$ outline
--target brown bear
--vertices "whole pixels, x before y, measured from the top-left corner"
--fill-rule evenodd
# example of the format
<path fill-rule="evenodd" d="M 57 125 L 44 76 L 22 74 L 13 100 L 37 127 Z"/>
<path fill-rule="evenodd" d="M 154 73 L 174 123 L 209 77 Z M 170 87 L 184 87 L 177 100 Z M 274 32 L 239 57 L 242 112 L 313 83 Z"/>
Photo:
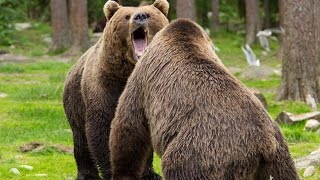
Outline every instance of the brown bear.
<path fill-rule="evenodd" d="M 73 132 L 74 148 L 74 154 L 78 170 L 77 179 L 99 179 L 99 169 L 104 179 L 111 179 L 111 171 L 108 142 L 111 122 L 114 116 L 115 111 L 118 99 L 125 86 L 128 77 L 131 73 L 139 57 L 143 54 L 146 47 L 151 41 L 157 32 L 169 23 L 166 17 L 168 11 L 169 5 L 166 0 L 155 0 L 152 5 L 140 7 L 123 7 L 114 1 L 108 0 L 104 7 L 104 11 L 107 21 L 103 34 L 96 44 L 87 51 L 71 69 L 66 79 L 63 94 L 63 104 L 66 115 Z M 159 177 L 153 172 L 152 165 L 152 154 L 150 154 L 149 164 L 147 164 L 144 178 Z"/>
<path fill-rule="evenodd" d="M 273 122 L 259 100 L 238 80 L 228 72 L 212 49 L 212 44 L 209 38 L 201 27 L 185 18 L 173 22 L 157 33 L 143 56 L 136 65 L 119 100 L 115 116 L 112 122 L 109 142 L 113 179 L 138 179 L 142 174 L 148 155 L 153 149 L 160 155 L 162 162 L 162 170 L 164 179 L 173 180 L 193 179 L 198 180 L 218 180 L 222 179 L 229 180 L 235 179 L 248 180 L 260 179 L 267 180 L 271 177 L 277 180 L 294 180 L 298 177 L 286 143 L 277 124 Z"/>

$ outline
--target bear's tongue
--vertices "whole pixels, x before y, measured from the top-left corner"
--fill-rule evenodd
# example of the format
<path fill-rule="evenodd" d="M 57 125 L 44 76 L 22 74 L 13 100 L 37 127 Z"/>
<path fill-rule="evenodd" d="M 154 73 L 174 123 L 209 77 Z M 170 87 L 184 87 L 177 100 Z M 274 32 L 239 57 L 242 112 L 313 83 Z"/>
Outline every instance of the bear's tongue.
<path fill-rule="evenodd" d="M 132 41 L 134 48 L 134 59 L 137 60 L 144 54 L 145 49 L 147 46 L 147 33 L 146 33 L 144 28 L 141 27 L 139 28 L 133 32 L 132 37 Z"/>
<path fill-rule="evenodd" d="M 146 39 L 135 39 L 133 43 L 134 45 L 135 54 L 138 56 L 139 59 L 144 53 L 145 49 L 147 46 L 147 44 Z"/>

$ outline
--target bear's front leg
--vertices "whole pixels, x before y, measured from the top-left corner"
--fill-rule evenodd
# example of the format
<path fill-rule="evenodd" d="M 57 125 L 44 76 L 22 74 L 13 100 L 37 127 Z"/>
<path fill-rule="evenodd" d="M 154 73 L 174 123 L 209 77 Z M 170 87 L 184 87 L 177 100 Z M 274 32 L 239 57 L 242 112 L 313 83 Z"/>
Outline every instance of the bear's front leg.
<path fill-rule="evenodd" d="M 140 91 L 137 84 L 128 82 L 126 88 L 120 97 L 115 117 L 112 122 L 109 143 L 113 177 L 114 180 L 127 179 L 140 179 L 143 175 L 145 169 L 145 176 L 141 179 L 155 179 L 156 175 L 152 169 L 152 151 L 151 140 L 148 123 L 144 113 Z"/>
<path fill-rule="evenodd" d="M 111 179 L 112 176 L 111 171 L 110 159 L 109 148 L 108 144 L 109 140 L 110 127 L 112 119 L 113 119 L 118 97 L 114 98 L 110 98 L 112 97 L 106 93 L 102 93 L 100 96 L 88 98 L 86 110 L 86 122 L 85 126 L 86 130 L 86 135 L 88 143 L 88 147 L 90 152 L 101 172 L 104 179 Z"/>
<path fill-rule="evenodd" d="M 131 179 L 137 180 L 141 178 L 143 173 L 144 169 L 148 156 L 152 151 L 150 139 L 150 136 L 146 128 L 142 127 L 137 124 L 131 124 L 131 125 L 121 122 L 114 118 L 114 124 L 111 128 L 110 139 L 110 149 L 111 153 L 110 157 L 112 166 L 113 180 Z M 148 178 L 152 179 L 152 176 L 148 176 Z M 141 179 L 147 179 L 147 175 L 146 177 Z"/>
<path fill-rule="evenodd" d="M 107 115 L 103 115 L 103 111 L 97 109 L 95 110 L 90 109 L 92 110 L 88 111 L 87 112 L 87 121 L 85 127 L 86 125 L 86 135 L 88 142 L 88 147 L 91 154 L 95 160 L 100 171 L 101 172 L 104 179 L 111 179 L 111 167 L 109 159 L 109 149 L 108 145 L 109 137 L 110 120 L 108 120 Z"/>
<path fill-rule="evenodd" d="M 294 163 L 291 158 L 288 146 L 279 128 L 276 123 L 273 123 L 274 128 L 275 132 L 275 136 L 278 142 L 277 149 L 274 155 L 271 159 L 265 159 L 266 163 L 265 163 L 257 174 L 258 175 L 257 179 L 269 179 L 272 175 L 273 179 L 282 180 L 288 180 L 286 179 L 294 180 L 298 180 L 299 178 L 295 168 Z M 264 150 L 266 152 L 270 152 L 269 148 Z"/>

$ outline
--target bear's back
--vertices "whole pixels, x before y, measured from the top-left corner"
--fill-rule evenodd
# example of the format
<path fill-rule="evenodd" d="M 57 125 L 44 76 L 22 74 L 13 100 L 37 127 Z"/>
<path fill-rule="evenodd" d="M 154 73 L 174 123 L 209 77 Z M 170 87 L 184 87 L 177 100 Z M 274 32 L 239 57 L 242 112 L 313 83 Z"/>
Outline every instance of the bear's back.
<path fill-rule="evenodd" d="M 221 63 L 215 54 L 211 53 L 210 44 L 204 44 L 205 40 L 197 44 L 196 40 L 185 41 L 168 37 L 164 29 L 157 34 L 154 40 L 150 45 L 145 55 L 137 65 L 139 76 L 143 81 L 144 107 L 151 131 L 151 137 L 155 151 L 165 157 L 167 152 L 179 154 L 181 149 L 185 149 L 182 156 L 187 159 L 208 169 L 213 168 L 218 164 L 226 167 L 232 165 L 237 158 L 243 164 L 252 163 L 250 172 L 259 165 L 260 158 L 263 148 L 272 147 L 269 151 L 273 152 L 276 141 L 274 137 L 274 124 L 261 104 L 253 94 L 239 81 L 232 76 Z"/>

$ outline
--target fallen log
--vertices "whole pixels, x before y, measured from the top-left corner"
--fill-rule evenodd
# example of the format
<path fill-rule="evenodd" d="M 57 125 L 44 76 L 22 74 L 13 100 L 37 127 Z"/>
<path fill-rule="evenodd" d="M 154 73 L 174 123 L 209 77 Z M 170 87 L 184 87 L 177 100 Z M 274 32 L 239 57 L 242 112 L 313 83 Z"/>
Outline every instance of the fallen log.
<path fill-rule="evenodd" d="M 320 120 L 320 112 L 318 111 L 312 112 L 301 114 L 293 114 L 288 112 L 282 111 L 277 117 L 275 121 L 278 123 L 293 124 L 300 121 L 308 119 L 313 119 Z"/>

